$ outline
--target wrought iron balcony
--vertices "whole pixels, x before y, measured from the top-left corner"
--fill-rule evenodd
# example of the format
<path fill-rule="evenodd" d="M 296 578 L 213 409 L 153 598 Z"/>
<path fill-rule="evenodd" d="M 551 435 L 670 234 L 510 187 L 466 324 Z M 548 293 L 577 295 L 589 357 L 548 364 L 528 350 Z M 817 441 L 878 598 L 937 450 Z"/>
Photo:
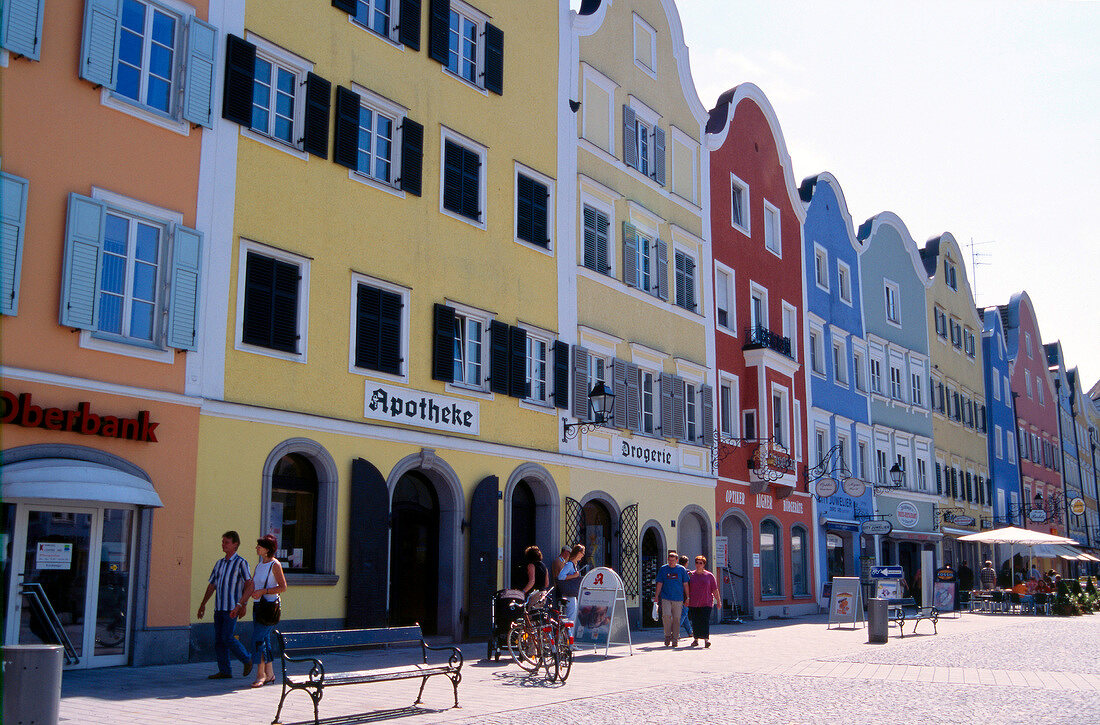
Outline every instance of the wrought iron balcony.
<path fill-rule="evenodd" d="M 782 336 L 763 326 L 754 326 L 746 329 L 743 350 L 768 348 L 792 358 L 790 338 Z"/>

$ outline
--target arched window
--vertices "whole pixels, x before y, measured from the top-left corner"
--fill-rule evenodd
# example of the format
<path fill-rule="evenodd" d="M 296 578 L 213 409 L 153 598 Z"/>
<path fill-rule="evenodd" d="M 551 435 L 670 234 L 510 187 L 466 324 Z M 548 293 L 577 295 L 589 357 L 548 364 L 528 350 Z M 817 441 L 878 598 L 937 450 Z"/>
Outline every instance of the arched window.
<path fill-rule="evenodd" d="M 760 525 L 760 562 L 761 596 L 782 596 L 782 591 L 780 570 L 780 535 L 778 525 L 772 521 L 763 521 Z"/>
<path fill-rule="evenodd" d="M 791 543 L 792 591 L 793 596 L 809 595 L 808 548 L 808 539 L 806 529 L 801 526 L 797 525 L 792 528 Z"/>
<path fill-rule="evenodd" d="M 279 459 L 272 473 L 270 512 L 270 525 L 277 537 L 281 552 L 280 557 L 285 563 L 287 571 L 315 572 L 318 495 L 318 478 L 315 468 L 305 456 L 292 452 Z"/>
<path fill-rule="evenodd" d="M 593 567 L 612 566 L 611 545 L 611 514 L 603 503 L 593 500 L 585 504 L 583 510 L 583 542 L 586 547 L 586 558 Z"/>

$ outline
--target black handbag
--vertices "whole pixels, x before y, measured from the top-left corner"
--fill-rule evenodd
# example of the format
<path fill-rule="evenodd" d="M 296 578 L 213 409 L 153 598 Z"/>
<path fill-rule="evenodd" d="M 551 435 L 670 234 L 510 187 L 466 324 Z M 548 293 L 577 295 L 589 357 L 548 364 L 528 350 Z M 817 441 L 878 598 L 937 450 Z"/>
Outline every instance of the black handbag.
<path fill-rule="evenodd" d="M 276 601 L 268 601 L 262 597 L 254 603 L 254 621 L 259 624 L 266 626 L 273 626 L 279 623 L 281 616 L 281 602 L 277 595 Z M 268 574 L 268 583 L 270 583 L 271 571 L 269 567 Z"/>

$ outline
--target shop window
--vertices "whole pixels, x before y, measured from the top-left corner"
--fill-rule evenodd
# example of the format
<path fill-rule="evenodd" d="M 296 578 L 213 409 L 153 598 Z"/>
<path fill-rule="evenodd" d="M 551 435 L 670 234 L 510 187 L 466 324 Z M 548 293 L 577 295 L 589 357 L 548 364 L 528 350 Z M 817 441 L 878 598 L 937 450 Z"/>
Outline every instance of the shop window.
<path fill-rule="evenodd" d="M 264 470 L 265 494 L 261 528 L 264 533 L 274 533 L 278 542 L 278 556 L 288 574 L 331 575 L 334 570 L 334 555 L 337 484 L 338 477 L 334 460 L 322 447 L 307 439 L 291 439 L 278 446 L 268 457 Z"/>
<path fill-rule="evenodd" d="M 780 542 L 778 525 L 772 521 L 765 521 L 760 524 L 760 561 L 761 595 L 767 597 L 776 597 L 782 595 L 780 560 Z"/>
<path fill-rule="evenodd" d="M 809 587 L 808 578 L 809 574 L 808 559 L 808 538 L 806 529 L 800 526 L 796 526 L 792 528 L 791 545 L 792 575 L 792 592 L 794 596 L 809 596 Z"/>

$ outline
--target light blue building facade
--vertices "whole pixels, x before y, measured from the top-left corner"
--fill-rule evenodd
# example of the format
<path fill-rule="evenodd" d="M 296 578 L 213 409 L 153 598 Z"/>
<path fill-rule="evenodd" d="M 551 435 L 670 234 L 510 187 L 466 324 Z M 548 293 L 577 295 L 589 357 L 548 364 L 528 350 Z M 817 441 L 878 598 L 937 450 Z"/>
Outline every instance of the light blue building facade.
<path fill-rule="evenodd" d="M 866 482 L 873 476 L 870 470 L 872 431 L 870 427 L 868 373 L 864 368 L 869 354 L 864 336 L 860 257 L 864 247 L 854 234 L 853 223 L 840 186 L 831 174 L 823 173 L 805 180 L 798 191 L 807 208 L 804 232 L 807 335 L 806 339 L 808 388 L 811 403 L 808 430 L 807 478 L 815 501 L 816 556 L 823 583 L 837 576 L 860 576 L 860 558 L 865 550 L 860 533 L 860 522 L 872 516 L 873 490 Z"/>

